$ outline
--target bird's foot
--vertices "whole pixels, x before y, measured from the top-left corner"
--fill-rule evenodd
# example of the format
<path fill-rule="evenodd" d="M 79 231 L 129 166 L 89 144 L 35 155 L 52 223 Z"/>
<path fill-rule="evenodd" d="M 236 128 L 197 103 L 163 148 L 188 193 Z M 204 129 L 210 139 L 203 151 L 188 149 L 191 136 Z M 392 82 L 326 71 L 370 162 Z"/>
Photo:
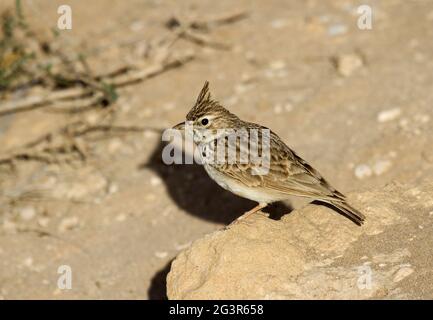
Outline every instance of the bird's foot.
<path fill-rule="evenodd" d="M 265 203 L 261 203 L 257 205 L 257 206 L 250 210 L 246 212 L 239 217 L 230 224 L 230 226 L 232 226 L 241 222 L 246 223 L 248 224 L 246 220 L 248 217 L 256 213 L 268 205 Z"/>

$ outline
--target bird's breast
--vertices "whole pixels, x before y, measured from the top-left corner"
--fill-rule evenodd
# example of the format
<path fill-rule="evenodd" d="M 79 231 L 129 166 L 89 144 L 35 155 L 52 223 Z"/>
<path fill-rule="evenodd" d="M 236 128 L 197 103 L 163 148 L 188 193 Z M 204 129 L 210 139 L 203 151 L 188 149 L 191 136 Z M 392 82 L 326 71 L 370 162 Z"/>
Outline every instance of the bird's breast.
<path fill-rule="evenodd" d="M 271 203 L 277 201 L 283 200 L 287 197 L 282 197 L 282 195 L 265 189 L 261 187 L 251 187 L 237 180 L 232 178 L 223 172 L 220 171 L 213 166 L 205 163 L 204 167 L 209 176 L 213 180 L 221 187 L 241 197 L 255 201 L 261 203 Z"/>

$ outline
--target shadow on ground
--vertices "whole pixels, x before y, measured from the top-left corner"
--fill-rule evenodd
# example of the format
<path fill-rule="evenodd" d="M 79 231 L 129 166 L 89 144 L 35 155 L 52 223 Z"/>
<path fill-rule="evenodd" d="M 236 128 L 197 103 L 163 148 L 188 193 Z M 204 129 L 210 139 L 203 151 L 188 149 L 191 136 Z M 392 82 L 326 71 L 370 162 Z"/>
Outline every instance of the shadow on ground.
<path fill-rule="evenodd" d="M 148 298 L 151 300 L 167 300 L 166 279 L 168 273 L 169 273 L 171 266 L 171 264 L 173 260 L 170 260 L 164 267 L 153 276 L 150 286 L 148 290 Z"/>
<path fill-rule="evenodd" d="M 202 166 L 196 164 L 180 165 L 167 165 L 163 163 L 161 158 L 162 150 L 165 145 L 162 141 L 155 149 L 152 155 L 147 162 L 140 165 L 139 168 L 149 168 L 157 173 L 165 183 L 170 196 L 177 205 L 188 213 L 206 220 L 219 223 L 228 224 L 240 216 L 245 212 L 255 207 L 257 203 L 237 196 L 223 189 L 210 179 Z M 279 219 L 282 215 L 292 212 L 292 207 L 284 203 L 277 203 L 270 206 L 264 210 L 270 214 L 270 218 L 275 219 Z"/>

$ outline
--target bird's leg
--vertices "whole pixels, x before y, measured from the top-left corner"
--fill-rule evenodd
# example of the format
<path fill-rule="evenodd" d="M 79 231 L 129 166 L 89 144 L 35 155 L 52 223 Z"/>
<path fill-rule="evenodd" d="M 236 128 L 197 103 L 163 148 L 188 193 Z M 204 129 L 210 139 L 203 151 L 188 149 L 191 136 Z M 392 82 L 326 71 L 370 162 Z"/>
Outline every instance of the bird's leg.
<path fill-rule="evenodd" d="M 246 212 L 235 221 L 237 221 L 242 220 L 257 212 L 258 211 L 267 206 L 267 203 L 259 203 L 257 206 L 250 210 Z"/>

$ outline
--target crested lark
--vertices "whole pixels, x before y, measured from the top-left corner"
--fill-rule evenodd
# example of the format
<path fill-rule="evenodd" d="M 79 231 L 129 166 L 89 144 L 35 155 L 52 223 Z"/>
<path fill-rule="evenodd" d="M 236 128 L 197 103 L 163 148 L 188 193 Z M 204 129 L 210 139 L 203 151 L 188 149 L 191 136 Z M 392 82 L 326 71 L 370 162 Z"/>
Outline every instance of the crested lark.
<path fill-rule="evenodd" d="M 291 195 L 311 198 L 331 205 L 357 224 L 361 225 L 365 219 L 364 215 L 347 203 L 345 196 L 334 188 L 312 167 L 287 146 L 275 133 L 260 125 L 244 121 L 220 105 L 217 101 L 212 99 L 209 90 L 209 84 L 206 82 L 199 95 L 195 104 L 185 118 L 192 124 L 194 142 L 199 148 L 200 154 L 208 160 L 210 151 L 215 152 L 222 140 L 222 149 L 226 151 L 231 147 L 235 149 L 236 155 L 235 161 L 230 161 L 227 155 L 231 151 L 223 153 L 223 161 L 215 161 L 214 154 L 209 157 L 214 161 L 203 161 L 205 169 L 211 178 L 222 187 L 239 196 L 258 202 L 257 206 L 244 214 L 239 218 L 244 218 L 274 202 L 285 200 Z M 251 160 L 251 149 L 256 148 L 259 152 L 267 149 L 262 144 L 267 137 L 263 134 L 268 130 L 268 167 L 265 173 L 260 174 L 256 163 Z M 241 146 L 241 135 L 235 136 L 234 142 L 230 137 L 240 131 L 249 133 L 256 130 L 258 139 L 249 139 L 248 144 L 250 148 L 246 151 Z M 181 130 L 185 128 L 185 121 L 173 127 Z M 240 159 L 247 152 L 247 162 Z"/>

